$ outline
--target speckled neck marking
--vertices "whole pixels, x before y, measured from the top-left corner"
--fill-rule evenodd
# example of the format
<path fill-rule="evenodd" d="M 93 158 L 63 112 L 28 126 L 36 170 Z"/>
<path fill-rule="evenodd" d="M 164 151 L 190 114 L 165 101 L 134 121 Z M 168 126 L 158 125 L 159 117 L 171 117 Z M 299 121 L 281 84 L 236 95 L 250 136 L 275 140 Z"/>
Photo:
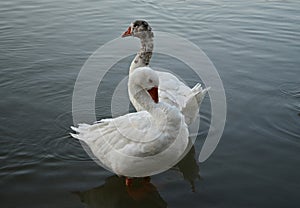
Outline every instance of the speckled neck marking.
<path fill-rule="evenodd" d="M 139 67 L 148 66 L 151 58 L 152 57 L 153 45 L 153 33 L 151 32 L 147 32 L 149 33 L 145 33 L 142 37 L 139 37 L 141 41 L 141 47 L 139 51 L 132 62 L 130 68 L 130 72 L 133 72 L 133 70 Z"/>

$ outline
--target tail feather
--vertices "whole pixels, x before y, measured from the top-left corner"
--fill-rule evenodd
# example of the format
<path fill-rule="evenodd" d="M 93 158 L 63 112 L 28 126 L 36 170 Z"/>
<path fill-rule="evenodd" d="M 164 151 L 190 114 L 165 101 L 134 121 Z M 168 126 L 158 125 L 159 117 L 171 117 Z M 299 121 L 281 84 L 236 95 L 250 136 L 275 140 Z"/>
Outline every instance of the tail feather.
<path fill-rule="evenodd" d="M 79 134 L 76 134 L 70 133 L 71 136 L 76 139 L 82 140 L 83 139 L 79 137 Z"/>
<path fill-rule="evenodd" d="M 208 87 L 204 89 L 201 87 L 201 89 L 195 96 L 197 100 L 199 105 L 200 105 L 204 97 L 210 88 L 211 87 Z"/>
<path fill-rule="evenodd" d="M 203 99 L 210 87 L 208 87 L 204 89 L 202 88 L 200 83 L 197 83 L 192 89 L 191 88 L 192 92 L 187 99 L 186 102 L 185 106 L 182 109 L 182 113 L 183 113 L 185 117 L 185 121 L 188 125 L 192 123 L 196 118 L 196 114 L 197 115 L 200 108 L 200 105 Z"/>
<path fill-rule="evenodd" d="M 89 129 L 91 125 L 83 123 L 82 124 L 78 124 L 78 127 L 71 126 L 70 128 L 74 131 L 78 133 L 81 133 Z"/>
<path fill-rule="evenodd" d="M 202 88 L 200 83 L 197 83 L 191 90 L 194 92 L 198 92 L 200 90 L 201 92 Z"/>
<path fill-rule="evenodd" d="M 204 89 L 202 87 L 200 83 L 198 83 L 191 89 L 193 93 L 192 93 L 191 97 L 195 97 L 197 100 L 198 104 L 202 104 L 201 103 L 204 97 L 210 88 L 211 87 L 208 87 Z"/>
<path fill-rule="evenodd" d="M 79 128 L 77 128 L 73 126 L 69 127 L 74 131 L 78 133 L 80 133 L 80 132 Z"/>
<path fill-rule="evenodd" d="M 84 134 L 85 136 L 85 134 L 88 130 L 90 126 L 89 124 L 79 124 L 78 127 L 71 126 L 70 128 L 77 133 L 70 133 L 70 134 L 73 138 L 78 139 L 84 141 L 86 140 Z"/>

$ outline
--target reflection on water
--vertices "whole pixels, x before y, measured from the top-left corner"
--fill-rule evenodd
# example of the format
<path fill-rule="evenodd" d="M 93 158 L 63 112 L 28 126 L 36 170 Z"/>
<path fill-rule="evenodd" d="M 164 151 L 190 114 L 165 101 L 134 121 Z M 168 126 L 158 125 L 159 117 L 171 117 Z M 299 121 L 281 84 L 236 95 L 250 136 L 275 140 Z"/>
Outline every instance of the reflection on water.
<path fill-rule="evenodd" d="M 195 181 L 200 178 L 199 172 L 199 168 L 198 164 L 196 160 L 195 152 L 195 148 L 193 145 L 191 149 L 187 154 L 177 165 L 177 166 L 179 170 L 183 175 L 184 179 L 188 181 L 190 183 L 192 191 L 195 192 Z"/>
<path fill-rule="evenodd" d="M 158 208 L 167 207 L 167 202 L 163 199 L 159 193 L 159 191 L 151 181 L 151 177 L 145 178 L 135 178 L 131 186 L 125 186 L 125 177 L 121 177 L 114 175 L 106 178 L 104 184 L 86 191 L 77 191 L 73 193 L 79 196 L 82 203 L 87 204 L 90 208 L 131 207 L 131 208 L 140 207 Z M 194 145 L 186 156 L 174 167 L 174 169 L 180 171 L 185 179 L 191 184 L 192 191 L 195 192 L 195 180 L 200 178 L 199 171 L 199 167 L 196 161 L 195 156 L 195 150 Z"/>
<path fill-rule="evenodd" d="M 39 208 L 44 207 L 82 207 L 77 196 L 70 194 L 70 190 L 88 190 L 108 177 L 108 172 L 95 164 L 81 147 L 80 143 L 66 138 L 72 121 L 72 95 L 75 81 L 82 66 L 91 54 L 102 45 L 115 38 L 135 19 L 146 19 L 151 23 L 153 30 L 167 32 L 187 38 L 203 50 L 215 65 L 223 82 L 227 97 L 228 115 L 224 133 L 218 147 L 209 160 L 201 165 L 201 174 L 206 180 L 197 181 L 199 170 L 192 159 L 179 164 L 174 168 L 179 174 L 173 170 L 153 177 L 151 181 L 157 188 L 169 207 L 264 207 L 297 207 L 300 203 L 299 193 L 300 157 L 300 101 L 299 75 L 300 63 L 300 29 L 299 24 L 300 0 L 258 0 L 250 1 L 182 0 L 148 1 L 126 0 L 115 1 L 49 0 L 37 1 L 5 0 L 0 2 L 0 96 L 0 159 L 0 197 L 1 207 Z M 113 75 L 108 74 L 101 84 L 106 91 L 98 92 L 96 97 L 97 119 L 111 117 L 111 95 L 120 80 L 127 75 L 132 56 L 128 57 L 112 67 Z M 152 64 L 159 64 L 160 68 L 170 69 L 181 77 L 191 86 L 199 82 L 198 78 L 189 73 L 171 57 L 154 54 Z M 210 123 L 209 99 L 205 99 L 201 111 L 200 136 L 205 135 Z M 204 138 L 199 136 L 195 144 L 197 156 Z M 191 193 L 187 184 L 191 184 L 192 189 L 196 179 L 196 193 Z M 188 166 L 189 172 L 183 171 Z M 67 196 L 74 197 L 74 201 Z"/>
<path fill-rule="evenodd" d="M 80 192 L 75 192 L 80 198 L 82 202 L 88 205 L 88 207 L 93 208 L 128 207 L 145 207 L 158 208 L 167 207 L 167 204 L 160 195 L 156 187 L 149 181 L 141 179 L 135 180 L 131 187 L 126 187 L 125 182 L 125 177 L 111 176 L 106 179 L 104 184 L 100 186 L 86 191 Z"/>

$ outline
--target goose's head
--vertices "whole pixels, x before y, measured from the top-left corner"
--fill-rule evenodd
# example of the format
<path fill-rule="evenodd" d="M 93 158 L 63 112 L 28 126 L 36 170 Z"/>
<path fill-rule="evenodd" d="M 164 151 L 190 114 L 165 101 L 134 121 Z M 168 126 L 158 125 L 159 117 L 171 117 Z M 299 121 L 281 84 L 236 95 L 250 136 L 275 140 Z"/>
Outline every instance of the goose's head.
<path fill-rule="evenodd" d="M 147 67 L 141 67 L 137 69 L 129 76 L 129 87 L 132 92 L 130 92 L 134 95 L 140 92 L 140 90 L 144 90 L 148 92 L 152 99 L 157 104 L 159 100 L 158 96 L 158 92 L 159 80 L 157 73 L 151 69 Z"/>
<path fill-rule="evenodd" d="M 145 20 L 137 20 L 133 22 L 132 22 L 130 26 L 128 28 L 122 35 L 122 37 L 126 37 L 131 36 L 140 38 L 149 37 L 153 37 L 152 29 L 149 25 Z"/>

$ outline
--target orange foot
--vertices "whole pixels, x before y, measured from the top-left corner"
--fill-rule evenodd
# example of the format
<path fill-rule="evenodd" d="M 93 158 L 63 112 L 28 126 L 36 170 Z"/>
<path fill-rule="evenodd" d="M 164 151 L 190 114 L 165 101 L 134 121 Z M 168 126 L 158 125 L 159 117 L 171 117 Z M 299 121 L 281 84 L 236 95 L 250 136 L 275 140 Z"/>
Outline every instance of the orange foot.
<path fill-rule="evenodd" d="M 126 186 L 131 186 L 133 181 L 133 178 L 129 178 L 127 177 L 126 176 L 125 181 Z"/>

